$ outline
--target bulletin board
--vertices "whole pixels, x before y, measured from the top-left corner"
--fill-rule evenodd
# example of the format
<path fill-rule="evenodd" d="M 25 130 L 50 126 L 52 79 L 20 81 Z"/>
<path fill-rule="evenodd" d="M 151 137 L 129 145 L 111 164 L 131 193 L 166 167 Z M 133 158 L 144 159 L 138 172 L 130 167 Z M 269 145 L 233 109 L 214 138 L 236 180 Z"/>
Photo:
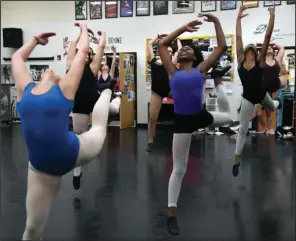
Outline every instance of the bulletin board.
<path fill-rule="evenodd" d="M 187 45 L 188 46 L 198 45 L 200 47 L 205 60 L 217 45 L 217 41 L 216 36 L 189 36 L 187 37 L 181 37 L 180 39 L 183 46 Z M 222 81 L 228 83 L 232 86 L 234 79 L 234 35 L 225 35 L 225 37 L 228 49 L 222 55 L 220 59 L 220 63 L 222 66 L 226 65 L 231 64 L 232 66 L 231 70 L 222 78 Z M 147 90 L 151 90 L 151 71 L 150 66 L 146 60 L 146 76 Z M 156 58 L 159 58 L 157 43 L 154 43 L 153 50 Z M 151 39 L 146 39 L 146 59 L 148 59 L 148 44 Z"/>

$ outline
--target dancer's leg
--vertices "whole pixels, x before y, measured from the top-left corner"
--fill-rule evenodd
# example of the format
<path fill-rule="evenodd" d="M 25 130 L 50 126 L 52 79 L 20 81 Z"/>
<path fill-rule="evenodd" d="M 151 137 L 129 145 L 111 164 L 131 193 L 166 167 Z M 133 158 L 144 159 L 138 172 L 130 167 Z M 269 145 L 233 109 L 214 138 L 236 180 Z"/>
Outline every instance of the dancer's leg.
<path fill-rule="evenodd" d="M 113 99 L 110 104 L 109 108 L 109 112 L 111 116 L 116 115 L 119 113 L 121 102 L 121 97 L 117 97 Z"/>
<path fill-rule="evenodd" d="M 235 152 L 235 156 L 233 170 L 233 175 L 236 176 L 238 175 L 238 171 L 240 156 L 243 149 L 248 131 L 249 122 L 254 109 L 254 104 L 253 104 L 244 98 L 242 98 L 242 105 L 240 115 L 240 127 L 237 139 Z"/>
<path fill-rule="evenodd" d="M 232 120 L 230 116 L 230 105 L 225 92 L 223 89 L 222 84 L 221 77 L 215 77 L 215 82 L 216 88 L 217 102 L 219 110 L 219 112 L 215 111 L 216 112 L 210 112 L 212 115 L 214 120 L 212 126 L 215 127 L 220 127 L 230 123 Z"/>
<path fill-rule="evenodd" d="M 90 115 L 77 113 L 73 113 L 72 115 L 73 125 L 73 131 L 77 134 L 79 135 L 89 130 L 89 126 L 88 124 L 89 122 Z M 82 174 L 82 170 L 81 166 L 79 166 L 74 169 L 73 184 L 75 190 L 76 188 L 76 190 L 80 188 L 80 181 Z"/>
<path fill-rule="evenodd" d="M 173 156 L 173 169 L 172 173 L 170 177 L 168 191 L 168 203 L 169 211 L 168 228 L 170 233 L 174 235 L 179 234 L 179 230 L 176 218 L 176 214 L 175 212 L 180 191 L 183 178 L 186 172 L 189 153 L 191 141 L 191 133 L 184 133 L 180 134 L 176 132 L 173 137 L 173 144 L 172 148 Z"/>
<path fill-rule="evenodd" d="M 112 94 L 111 88 L 103 91 L 100 97 L 96 103 L 93 110 L 92 115 L 92 126 L 90 130 L 78 136 L 80 143 L 80 147 L 78 159 L 77 166 L 85 165 L 94 159 L 100 152 L 105 140 L 106 136 L 106 132 L 108 120 L 109 112 L 110 101 Z"/>
<path fill-rule="evenodd" d="M 156 125 L 158 117 L 162 104 L 163 98 L 154 92 L 152 90 L 151 96 L 149 110 L 148 132 L 148 146 L 147 151 L 150 152 L 152 151 L 152 146 L 154 139 L 156 131 Z"/>
<path fill-rule="evenodd" d="M 28 171 L 28 182 L 26 203 L 27 217 L 25 230 L 23 235 L 22 240 L 40 240 L 42 236 L 49 214 L 53 201 L 57 194 L 60 186 L 60 178 L 52 176 L 37 172 L 29 168 Z"/>
<path fill-rule="evenodd" d="M 266 109 L 271 110 L 269 111 L 274 111 L 278 108 L 280 108 L 280 102 L 277 100 L 273 100 L 269 94 L 267 92 L 265 96 L 265 97 L 262 103 L 262 104 L 265 108 Z"/>

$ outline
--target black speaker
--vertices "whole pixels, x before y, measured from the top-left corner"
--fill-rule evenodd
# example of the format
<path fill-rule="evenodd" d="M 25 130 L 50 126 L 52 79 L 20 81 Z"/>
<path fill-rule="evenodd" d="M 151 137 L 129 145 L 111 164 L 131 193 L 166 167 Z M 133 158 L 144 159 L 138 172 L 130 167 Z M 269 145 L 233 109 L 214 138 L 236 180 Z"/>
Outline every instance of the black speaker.
<path fill-rule="evenodd" d="M 22 29 L 16 28 L 3 28 L 3 47 L 18 48 L 20 48 L 23 44 L 23 34 Z"/>
<path fill-rule="evenodd" d="M 282 126 L 292 126 L 293 118 L 293 106 L 294 96 L 285 96 L 284 99 L 282 109 L 283 107 L 283 115 Z"/>

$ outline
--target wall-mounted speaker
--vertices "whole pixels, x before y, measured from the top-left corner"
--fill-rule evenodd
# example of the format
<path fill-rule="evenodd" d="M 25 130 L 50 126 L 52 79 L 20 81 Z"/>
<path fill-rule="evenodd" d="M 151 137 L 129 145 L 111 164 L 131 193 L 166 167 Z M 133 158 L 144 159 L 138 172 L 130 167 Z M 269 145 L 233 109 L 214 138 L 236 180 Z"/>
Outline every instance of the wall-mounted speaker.
<path fill-rule="evenodd" d="M 3 47 L 18 48 L 20 48 L 23 44 L 23 33 L 22 29 L 16 28 L 3 28 Z"/>

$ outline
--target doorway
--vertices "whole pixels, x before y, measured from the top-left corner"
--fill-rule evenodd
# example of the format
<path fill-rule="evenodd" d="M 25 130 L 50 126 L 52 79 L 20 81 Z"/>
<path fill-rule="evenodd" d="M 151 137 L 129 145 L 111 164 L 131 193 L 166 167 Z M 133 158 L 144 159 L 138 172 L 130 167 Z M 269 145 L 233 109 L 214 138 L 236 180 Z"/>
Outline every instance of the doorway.
<path fill-rule="evenodd" d="M 131 127 L 135 127 L 137 123 L 137 54 L 133 52 L 128 53 L 118 53 L 117 55 L 114 78 L 117 78 L 118 83 L 117 88 L 123 92 L 121 103 L 120 113 L 117 119 L 115 119 L 108 125 L 113 126 L 118 126 L 122 129 L 130 128 Z M 107 64 L 110 68 L 111 66 L 113 54 L 109 53 L 103 57 L 103 62 Z"/>

